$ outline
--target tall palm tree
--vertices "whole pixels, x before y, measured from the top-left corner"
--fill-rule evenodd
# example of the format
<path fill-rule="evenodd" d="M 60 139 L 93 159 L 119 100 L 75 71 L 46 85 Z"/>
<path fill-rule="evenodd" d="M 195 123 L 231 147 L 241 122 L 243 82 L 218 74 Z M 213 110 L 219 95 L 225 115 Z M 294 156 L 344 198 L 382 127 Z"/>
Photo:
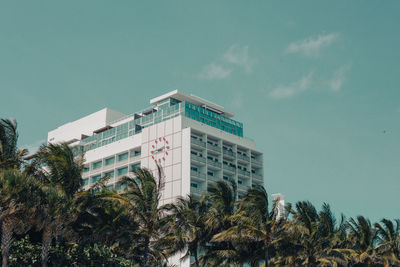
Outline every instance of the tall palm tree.
<path fill-rule="evenodd" d="M 196 267 L 200 267 L 199 258 L 198 259 L 199 250 L 204 248 L 206 244 L 210 239 L 210 235 L 206 228 L 207 209 L 208 209 L 205 198 L 198 199 L 192 196 L 188 196 L 187 198 L 178 198 L 175 203 L 169 205 L 166 207 L 170 210 L 171 224 L 171 235 L 168 236 L 168 240 L 173 244 L 172 252 L 185 252 L 185 255 L 180 259 L 182 260 L 186 259 L 192 255 L 193 255 L 195 261 L 194 263 Z"/>
<path fill-rule="evenodd" d="M 238 250 L 245 248 L 253 248 L 253 249 L 245 260 L 253 266 L 258 266 L 259 261 L 264 260 L 266 267 L 268 266 L 270 251 L 274 243 L 278 242 L 285 228 L 285 218 L 278 219 L 275 206 L 270 211 L 268 205 L 268 195 L 264 187 L 256 187 L 248 190 L 239 203 L 239 207 L 235 214 L 232 217 L 234 224 L 232 227 L 214 236 L 212 241 L 230 241 L 238 245 Z"/>
<path fill-rule="evenodd" d="M 289 236 L 293 241 L 288 244 L 296 250 L 287 256 L 286 260 L 292 264 L 297 264 L 311 266 L 319 265 L 320 266 L 337 266 L 337 264 L 347 265 L 346 255 L 343 250 L 335 247 L 335 237 L 340 231 L 341 227 L 336 225 L 336 220 L 330 209 L 329 204 L 323 204 L 322 210 L 318 213 L 315 207 L 309 201 L 304 201 L 296 203 L 296 209 L 293 213 L 293 220 L 288 228 Z"/>
<path fill-rule="evenodd" d="M 349 230 L 349 237 L 350 247 L 353 251 L 352 256 L 354 264 L 359 264 L 362 266 L 374 266 L 381 263 L 381 259 L 377 254 L 375 245 L 376 245 L 377 232 L 372 226 L 370 221 L 366 218 L 362 216 L 358 216 L 356 219 L 352 218 L 347 222 L 347 226 Z"/>
<path fill-rule="evenodd" d="M 28 153 L 26 149 L 19 150 L 17 146 L 18 136 L 17 128 L 17 124 L 15 120 L 5 119 L 0 119 L 0 170 L 3 170 L 11 168 L 15 168 L 19 169 L 23 161 L 23 157 Z"/>
<path fill-rule="evenodd" d="M 22 233 L 30 227 L 31 219 L 35 213 L 35 209 L 38 202 L 38 187 L 32 178 L 16 169 L 10 169 L 8 170 L 4 170 L 0 172 L 0 219 L 2 222 L 2 235 L 1 239 L 2 251 L 2 266 L 7 266 L 9 254 L 13 233 Z"/>
<path fill-rule="evenodd" d="M 83 183 L 81 174 L 83 170 L 83 161 L 82 157 L 75 157 L 71 148 L 65 143 L 59 144 L 50 144 L 41 146 L 32 163 L 27 167 L 27 171 L 32 173 L 41 183 L 43 192 L 43 197 L 40 208 L 42 214 L 39 218 L 38 223 L 39 228 L 43 230 L 42 241 L 42 262 L 43 266 L 47 266 L 48 258 L 48 252 L 52 241 L 55 236 L 66 233 L 70 225 L 76 217 L 73 209 L 76 195 Z"/>
<path fill-rule="evenodd" d="M 133 233 L 135 240 L 130 249 L 130 257 L 137 261 L 142 267 L 153 266 L 158 264 L 167 258 L 166 251 L 166 235 L 168 228 L 166 212 L 168 208 L 164 205 L 160 205 L 160 199 L 164 185 L 161 167 L 158 167 L 158 178 L 154 177 L 151 171 L 147 169 L 138 169 L 134 171 L 134 176 L 125 176 L 118 182 L 127 186 L 122 193 L 118 194 L 115 193 L 104 196 L 104 199 L 118 201 L 125 206 L 132 220 L 135 220 L 138 226 Z"/>
<path fill-rule="evenodd" d="M 237 187 L 235 182 L 231 180 L 228 183 L 224 181 L 219 181 L 210 185 L 208 188 L 208 192 L 205 197 L 209 207 L 208 208 L 206 223 L 206 229 L 210 235 L 210 239 L 214 235 L 226 230 L 233 226 L 232 216 L 234 215 L 237 207 L 236 199 L 237 193 Z M 204 265 L 217 266 L 236 263 L 236 258 L 229 255 L 235 254 L 234 245 L 229 241 L 219 241 L 217 242 L 208 242 L 205 248 L 205 254 L 202 255 L 200 260 Z"/>
<path fill-rule="evenodd" d="M 376 248 L 378 253 L 382 255 L 386 267 L 390 265 L 395 266 L 400 266 L 400 220 L 395 220 L 395 225 L 391 220 L 383 219 L 382 218 L 381 223 L 375 223 L 374 225 L 377 231 L 377 237 L 378 243 Z"/>

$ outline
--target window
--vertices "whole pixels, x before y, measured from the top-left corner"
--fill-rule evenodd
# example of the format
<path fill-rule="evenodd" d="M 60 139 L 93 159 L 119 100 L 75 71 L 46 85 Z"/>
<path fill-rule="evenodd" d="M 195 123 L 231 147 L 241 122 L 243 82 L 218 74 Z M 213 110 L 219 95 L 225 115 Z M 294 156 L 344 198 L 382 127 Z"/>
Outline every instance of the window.
<path fill-rule="evenodd" d="M 115 160 L 115 159 L 114 155 L 113 157 L 107 158 L 105 161 L 105 165 L 107 165 L 114 164 Z"/>
<path fill-rule="evenodd" d="M 123 167 L 125 168 L 121 168 L 117 170 L 118 176 L 124 175 L 128 173 L 128 167 Z"/>
<path fill-rule="evenodd" d="M 243 181 L 239 179 L 238 182 L 238 184 L 243 184 Z"/>
<path fill-rule="evenodd" d="M 112 171 L 104 173 L 104 176 L 109 176 L 111 178 L 115 177 L 114 176 L 114 171 Z"/>
<path fill-rule="evenodd" d="M 122 161 L 128 159 L 128 152 L 126 152 L 126 153 L 118 155 L 118 161 Z"/>
<path fill-rule="evenodd" d="M 209 172 L 208 170 L 207 175 L 214 176 L 214 173 L 210 171 Z"/>
<path fill-rule="evenodd" d="M 92 184 L 95 183 L 100 180 L 101 176 L 102 175 L 95 175 L 97 176 L 93 176 L 91 179 L 91 182 Z"/>
<path fill-rule="evenodd" d="M 100 168 L 101 168 L 102 164 L 102 161 L 98 161 L 98 162 L 93 163 L 92 168 L 93 166 L 93 170 Z"/>
<path fill-rule="evenodd" d="M 84 168 L 83 172 L 87 172 L 91 169 L 88 167 L 84 167 Z"/>
<path fill-rule="evenodd" d="M 197 173 L 198 169 L 197 167 L 191 167 L 192 172 L 193 171 L 196 171 Z"/>
<path fill-rule="evenodd" d="M 196 188 L 198 187 L 198 184 L 195 183 L 191 183 L 191 187 Z"/>
<path fill-rule="evenodd" d="M 85 179 L 83 179 L 83 185 L 86 186 L 89 184 L 89 179 L 87 178 Z"/>
<path fill-rule="evenodd" d="M 109 185 L 108 187 L 107 185 L 107 189 L 111 191 L 115 188 L 114 187 L 113 185 Z"/>
<path fill-rule="evenodd" d="M 118 184 L 116 187 L 117 190 L 122 190 L 126 188 L 127 187 L 126 184 Z"/>
<path fill-rule="evenodd" d="M 140 169 L 141 166 L 140 163 L 137 163 L 130 166 L 130 171 L 133 172 L 139 169 Z"/>

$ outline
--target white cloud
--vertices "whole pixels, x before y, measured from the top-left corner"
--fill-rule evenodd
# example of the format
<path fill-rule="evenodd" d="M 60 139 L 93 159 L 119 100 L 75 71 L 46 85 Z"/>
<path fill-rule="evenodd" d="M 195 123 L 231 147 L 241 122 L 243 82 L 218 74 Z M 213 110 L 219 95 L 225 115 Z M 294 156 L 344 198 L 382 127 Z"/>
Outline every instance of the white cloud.
<path fill-rule="evenodd" d="M 243 93 L 239 91 L 238 91 L 233 94 L 233 98 L 231 103 L 232 107 L 237 108 L 241 108 L 243 105 Z"/>
<path fill-rule="evenodd" d="M 255 61 L 254 59 L 250 59 L 248 55 L 248 46 L 245 46 L 241 47 L 238 45 L 232 45 L 223 56 L 223 60 L 228 63 L 234 64 L 244 68 L 244 70 L 249 74 L 252 70 L 252 66 L 254 65 Z"/>
<path fill-rule="evenodd" d="M 19 148 L 24 149 L 28 149 L 29 155 L 31 155 L 38 151 L 39 147 L 43 144 L 46 143 L 46 140 L 42 139 L 30 144 L 24 145 Z"/>
<path fill-rule="evenodd" d="M 205 66 L 202 70 L 198 76 L 201 79 L 210 80 L 223 79 L 228 78 L 233 71 L 238 67 L 243 68 L 246 73 L 251 73 L 255 60 L 250 58 L 248 52 L 249 48 L 246 46 L 232 45 L 223 55 L 213 62 Z"/>
<path fill-rule="evenodd" d="M 320 35 L 315 38 L 314 37 L 310 37 L 306 39 L 289 44 L 285 51 L 287 53 L 302 53 L 306 55 L 307 56 L 313 56 L 318 55 L 319 52 L 322 47 L 324 47 L 328 46 L 339 37 L 339 33 L 329 33 L 331 34 Z"/>
<path fill-rule="evenodd" d="M 205 66 L 202 71 L 199 75 L 199 78 L 209 80 L 223 79 L 228 77 L 231 73 L 232 71 L 231 69 L 215 63 L 211 63 L 211 64 Z"/>
<path fill-rule="evenodd" d="M 268 93 L 269 97 L 276 99 L 288 98 L 302 92 L 307 90 L 310 89 L 310 85 L 312 82 L 313 72 L 311 72 L 306 75 L 302 76 L 301 79 L 288 85 L 282 85 L 277 87 L 270 92 Z"/>
<path fill-rule="evenodd" d="M 332 90 L 337 92 L 338 91 L 341 89 L 344 82 L 345 81 L 347 72 L 351 69 L 351 66 L 349 64 L 341 67 L 337 70 L 335 72 L 333 75 L 333 78 L 328 82 L 329 86 Z"/>

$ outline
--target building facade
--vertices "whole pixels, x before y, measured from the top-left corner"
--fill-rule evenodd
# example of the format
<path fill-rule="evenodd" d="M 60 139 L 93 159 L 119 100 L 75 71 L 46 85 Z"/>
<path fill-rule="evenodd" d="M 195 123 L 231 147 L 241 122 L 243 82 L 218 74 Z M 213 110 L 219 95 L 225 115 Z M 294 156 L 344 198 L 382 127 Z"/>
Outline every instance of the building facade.
<path fill-rule="evenodd" d="M 84 152 L 85 166 L 83 175 L 85 190 L 105 175 L 109 175 L 108 187 L 120 190 L 125 186 L 117 184 L 118 180 L 138 168 L 144 167 L 155 171 L 158 163 L 163 169 L 165 186 L 162 195 L 161 204 L 169 203 L 178 197 L 192 194 L 199 197 L 209 185 L 220 180 L 234 180 L 237 184 L 239 200 L 249 187 L 264 184 L 263 171 L 263 154 L 257 150 L 255 142 L 243 137 L 243 124 L 231 118 L 235 115 L 220 106 L 202 98 L 175 90 L 150 101 L 151 107 L 142 111 L 127 115 L 106 108 L 73 122 L 63 125 L 48 133 L 48 143 L 68 142 L 75 150 Z M 189 260 L 180 263 L 178 254 L 171 262 L 179 266 L 189 266 Z"/>

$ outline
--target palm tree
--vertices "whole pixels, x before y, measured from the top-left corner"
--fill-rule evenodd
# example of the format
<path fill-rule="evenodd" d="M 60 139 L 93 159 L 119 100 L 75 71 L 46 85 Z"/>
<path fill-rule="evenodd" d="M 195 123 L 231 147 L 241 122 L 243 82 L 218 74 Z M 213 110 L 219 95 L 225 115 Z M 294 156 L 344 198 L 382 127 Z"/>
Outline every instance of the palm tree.
<path fill-rule="evenodd" d="M 12 237 L 14 232 L 23 233 L 26 229 L 30 227 L 31 219 L 35 212 L 35 208 L 38 202 L 38 187 L 32 178 L 16 169 L 11 169 L 0 172 L 0 219 L 2 222 L 2 235 L 1 239 L 2 251 L 2 266 L 7 266 L 9 253 L 12 242 Z"/>
<path fill-rule="evenodd" d="M 17 129 L 17 124 L 15 120 L 5 119 L 0 119 L 0 171 L 6 169 L 15 168 L 19 169 L 23 161 L 23 157 L 28 153 L 26 149 L 19 150 L 17 147 L 18 136 Z"/>
<path fill-rule="evenodd" d="M 235 214 L 232 217 L 234 224 L 231 228 L 218 234 L 213 237 L 212 241 L 230 241 L 235 244 L 239 244 L 237 250 L 244 249 L 248 252 L 246 248 L 252 248 L 251 252 L 247 254 L 248 256 L 246 260 L 253 266 L 254 265 L 258 266 L 259 261 L 264 260 L 266 267 L 268 266 L 269 258 L 269 252 L 273 245 L 279 241 L 280 237 L 284 230 L 285 222 L 285 218 L 278 219 L 275 206 L 270 212 L 268 205 L 268 195 L 264 187 L 256 187 L 248 190 L 239 203 L 239 207 Z"/>
<path fill-rule="evenodd" d="M 352 256 L 354 264 L 359 264 L 362 266 L 374 266 L 380 263 L 380 259 L 376 252 L 375 243 L 377 236 L 377 231 L 371 226 L 371 222 L 366 218 L 362 216 L 358 216 L 356 220 L 352 218 L 347 222 L 347 226 L 349 230 L 349 237 L 350 247 L 353 251 Z"/>
<path fill-rule="evenodd" d="M 76 195 L 82 185 L 82 178 L 81 174 L 83 170 L 83 162 L 82 157 L 75 157 L 71 148 L 65 143 L 60 144 L 50 144 L 41 146 L 32 163 L 27 167 L 27 171 L 32 173 L 41 183 L 43 194 L 42 202 L 40 206 L 41 214 L 38 221 L 38 227 L 43 230 L 42 241 L 42 262 L 43 266 L 47 266 L 48 258 L 48 253 L 52 240 L 56 236 L 66 233 L 70 225 L 76 217 L 73 209 Z"/>
<path fill-rule="evenodd" d="M 210 236 L 206 228 L 207 209 L 208 209 L 205 198 L 198 199 L 192 196 L 188 196 L 187 198 L 178 198 L 176 202 L 167 206 L 171 213 L 171 235 L 167 236 L 169 241 L 175 245 L 171 252 L 185 252 L 185 255 L 180 259 L 182 260 L 186 259 L 192 255 L 193 255 L 196 267 L 200 267 L 198 255 L 200 249 L 204 248 L 206 244 L 210 239 Z"/>
<path fill-rule="evenodd" d="M 125 190 L 119 194 L 113 193 L 103 196 L 104 199 L 118 201 L 125 206 L 132 220 L 135 220 L 138 226 L 133 233 L 135 241 L 131 246 L 129 256 L 137 261 L 143 267 L 152 266 L 158 264 L 167 258 L 166 252 L 166 235 L 168 228 L 166 213 L 168 208 L 164 205 L 160 205 L 161 194 L 164 187 L 163 178 L 161 167 L 158 167 L 158 178 L 154 177 L 150 170 L 146 169 L 138 169 L 134 171 L 134 176 L 128 176 L 122 177 L 119 183 L 126 185 Z"/>
<path fill-rule="evenodd" d="M 309 201 L 304 201 L 296 203 L 296 211 L 292 211 L 294 217 L 288 229 L 289 236 L 293 241 L 288 244 L 296 251 L 291 251 L 289 255 L 287 255 L 286 260 L 288 263 L 305 265 L 310 266 L 320 265 L 321 266 L 337 266 L 338 263 L 344 265 L 348 264 L 347 263 L 345 251 L 335 247 L 336 241 L 336 235 L 340 233 L 341 229 L 341 226 L 337 227 L 335 218 L 330 209 L 329 205 L 324 203 L 320 212 L 318 213 L 315 207 Z"/>
<path fill-rule="evenodd" d="M 378 244 L 376 248 L 378 252 L 382 255 L 386 266 L 393 265 L 400 266 L 400 220 L 395 220 L 395 225 L 391 220 L 383 219 L 382 218 L 381 223 L 375 223 L 374 225 L 377 231 Z"/>
<path fill-rule="evenodd" d="M 206 222 L 206 229 L 210 235 L 210 240 L 214 235 L 224 231 L 233 226 L 232 216 L 234 215 L 237 207 L 236 199 L 237 193 L 237 187 L 235 182 L 231 180 L 230 182 L 220 181 L 211 184 L 208 188 L 208 192 L 205 197 L 209 207 L 208 209 Z M 205 248 L 205 254 L 201 256 L 201 261 L 204 265 L 217 266 L 236 263 L 236 258 L 231 256 L 236 253 L 235 252 L 232 242 L 228 241 L 220 241 L 216 242 L 209 242 Z"/>

